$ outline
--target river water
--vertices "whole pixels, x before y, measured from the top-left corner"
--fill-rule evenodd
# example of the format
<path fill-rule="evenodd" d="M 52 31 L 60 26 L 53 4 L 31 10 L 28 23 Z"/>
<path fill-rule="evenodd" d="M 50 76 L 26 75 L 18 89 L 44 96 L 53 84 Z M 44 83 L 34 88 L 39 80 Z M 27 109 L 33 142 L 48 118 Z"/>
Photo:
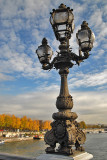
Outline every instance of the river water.
<path fill-rule="evenodd" d="M 45 153 L 45 151 L 44 151 L 46 147 L 45 142 L 42 140 L 27 140 L 29 141 L 14 142 L 6 143 L 2 145 L 0 145 L 0 152 L 15 154 L 20 155 L 31 157 L 36 157 L 40 155 L 41 154 Z M 93 160 L 107 160 L 107 133 L 101 133 L 97 134 L 87 134 L 87 138 L 86 142 L 84 146 L 86 151 L 89 153 L 93 154 L 94 157 Z"/>

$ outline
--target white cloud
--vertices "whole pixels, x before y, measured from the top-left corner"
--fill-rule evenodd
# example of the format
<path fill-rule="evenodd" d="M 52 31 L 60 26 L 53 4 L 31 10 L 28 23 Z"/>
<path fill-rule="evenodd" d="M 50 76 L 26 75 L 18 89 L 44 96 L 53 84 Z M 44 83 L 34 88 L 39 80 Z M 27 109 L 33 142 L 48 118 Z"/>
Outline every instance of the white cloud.
<path fill-rule="evenodd" d="M 90 0 L 82 0 L 83 3 L 76 1 L 56 0 L 58 1 L 46 0 L 29 0 L 20 0 L 16 1 L 10 0 L 0 0 L 0 23 L 1 21 L 0 30 L 1 30 L 0 35 L 0 81 L 13 80 L 16 78 L 21 77 L 36 79 L 43 78 L 48 79 L 50 76 L 55 77 L 54 71 L 52 72 L 42 71 L 41 66 L 35 54 L 35 51 L 40 44 L 43 37 L 46 36 L 49 41 L 49 45 L 51 45 L 55 51 L 58 49 L 59 42 L 55 40 L 55 39 L 49 20 L 49 13 L 53 8 L 57 8 L 60 4 L 60 3 L 64 3 L 74 9 L 73 14 L 74 12 L 75 26 L 76 24 L 75 30 L 70 41 L 70 45 L 73 49 L 73 53 L 74 52 L 78 54 L 78 46 L 76 43 L 76 33 L 80 26 L 83 20 L 85 20 L 89 23 L 89 27 L 94 31 L 96 36 L 96 40 L 92 52 L 95 52 L 94 58 L 89 68 L 88 69 L 86 63 L 82 64 L 83 68 L 86 68 L 87 74 L 79 73 L 77 67 L 73 71 L 73 77 L 69 82 L 73 85 L 69 85 L 71 90 L 72 88 L 85 87 L 97 87 L 100 91 L 105 90 L 107 82 L 107 74 L 106 65 L 107 59 L 105 54 L 107 47 L 106 43 L 107 29 L 106 15 L 107 13 L 107 2 L 104 0 L 101 1 L 99 0 L 94 1 Z M 12 113 L 18 115 L 24 115 L 24 114 L 42 119 L 43 116 L 45 120 L 46 119 L 50 119 L 53 112 L 55 112 L 55 100 L 58 95 L 59 91 L 57 84 L 58 80 L 54 78 L 56 84 L 48 87 L 48 83 L 45 85 L 46 81 L 42 84 L 40 90 L 40 85 L 38 82 L 37 92 L 22 94 L 15 96 L 0 96 L 1 108 L 1 113 Z M 107 103 L 106 98 L 106 93 L 88 92 L 81 92 L 79 93 L 74 93 L 74 104 L 75 102 L 74 111 L 78 105 L 78 107 L 76 112 L 79 113 L 79 117 L 89 123 L 94 122 L 98 123 L 107 121 L 105 113 L 106 113 L 106 107 L 105 107 Z M 87 60 L 88 65 L 92 59 Z M 101 7 L 99 7 L 100 5 L 101 2 Z M 91 67 L 93 70 L 91 71 Z"/>
<path fill-rule="evenodd" d="M 48 12 L 50 0 L 46 0 L 44 4 L 43 0 L 40 1 L 34 0 L 29 1 L 29 0 L 22 1 L 20 0 L 18 2 L 9 0 L 4 2 L 0 0 L 1 6 L 1 15 L 2 29 L 1 27 L 2 32 L 0 34 L 0 38 L 2 42 L 0 48 L 0 63 L 0 71 L 4 73 L 12 73 L 14 77 L 14 73 L 21 75 L 18 77 L 22 76 L 30 78 L 38 78 L 42 76 L 43 77 L 49 77 L 49 73 L 48 75 L 47 72 L 43 72 L 41 69 L 41 65 L 40 65 L 38 60 L 36 60 L 37 58 L 35 51 L 37 48 L 37 44 L 38 46 L 41 42 L 41 41 L 44 36 L 44 32 L 41 30 L 40 32 L 40 28 L 41 29 L 46 30 L 49 24 L 48 19 L 46 16 Z M 34 47 L 34 45 L 31 39 L 31 41 L 29 47 L 26 42 L 24 42 L 23 36 L 28 33 L 29 29 L 30 31 L 28 35 L 32 35 L 32 39 L 35 41 L 36 45 Z M 25 33 L 21 36 L 19 32 L 17 32 L 23 30 L 24 28 Z M 30 51 L 31 51 L 30 55 L 28 55 L 29 50 Z M 38 28 L 39 23 L 39 29 L 35 29 Z M 38 17 L 42 16 L 41 17 L 41 18 Z M 34 50 L 31 49 L 33 48 Z"/>
<path fill-rule="evenodd" d="M 34 64 L 33 59 L 37 56 L 30 58 L 32 57 L 27 56 L 27 54 L 23 53 L 20 54 L 16 52 L 12 52 L 10 48 L 9 47 L 5 45 L 4 47 L 3 45 L 3 49 L 2 52 L 3 50 L 5 51 L 1 53 L 2 60 L 1 58 L 0 63 L 0 71 L 6 73 L 10 73 L 14 74 L 16 71 L 16 73 L 20 73 L 20 76 L 23 76 L 27 78 L 34 78 L 45 77 L 49 77 L 50 75 L 50 74 L 46 72 L 41 70 L 41 66 L 37 60 L 36 62 L 36 59 Z M 5 52 L 5 56 L 4 54 Z M 4 80 L 3 78 L 2 80 Z"/>
<path fill-rule="evenodd" d="M 93 8 L 92 14 L 89 19 L 89 23 L 93 25 L 91 26 L 93 26 L 96 33 L 96 40 L 100 46 L 100 43 L 103 41 L 104 44 L 106 39 L 105 38 L 107 35 L 107 30 L 106 25 L 107 27 L 107 22 L 105 22 L 103 18 L 104 10 L 99 8 L 96 6 L 95 7 L 97 8 Z M 105 6 L 107 6 L 106 4 Z M 97 17 L 99 18 L 96 18 Z"/>
<path fill-rule="evenodd" d="M 62 2 L 60 0 L 53 3 L 49 0 L 45 0 L 45 3 L 43 0 L 39 1 L 38 0 L 34 0 L 28 1 L 30 0 L 21 1 L 23 0 L 15 1 L 7 0 L 9 1 L 1 1 L 1 16 L 2 32 L 0 33 L 1 41 L 2 39 L 2 44 L 0 52 L 0 56 L 2 56 L 2 58 L 0 68 L 1 72 L 9 73 L 10 72 L 14 73 L 16 72 L 20 74 L 27 77 L 32 76 L 32 79 L 35 74 L 35 72 L 39 73 L 40 72 L 39 76 L 35 77 L 39 77 L 43 75 L 45 76 L 49 75 L 39 69 L 40 66 L 37 61 L 36 65 L 34 65 L 34 60 L 36 61 L 37 56 L 33 54 L 37 48 L 37 46 L 41 44 L 41 41 L 49 29 L 49 13 L 51 10 L 51 8 L 57 7 L 61 4 L 60 3 L 64 3 L 72 8 L 74 8 L 74 15 L 75 19 L 76 27 L 71 40 L 70 41 L 70 45 L 73 49 L 73 53 L 74 52 L 78 54 L 78 46 L 76 42 L 76 33 L 77 31 L 80 27 L 80 25 L 84 19 L 83 16 L 87 10 L 88 6 L 91 8 L 90 4 L 90 0 L 89 2 L 85 2 L 81 5 L 82 4 L 72 1 L 71 5 L 71 2 L 62 1 Z M 106 6 L 104 6 L 104 11 L 101 9 L 99 9 L 97 5 L 98 1 L 97 2 L 93 2 L 94 4 L 91 10 L 91 12 L 92 12 L 88 21 L 95 27 L 97 33 L 96 38 L 96 46 L 94 47 L 98 47 L 100 43 L 104 38 L 106 34 L 106 24 L 103 20 L 102 15 L 105 15 L 104 12 L 106 9 Z M 58 42 L 54 39 L 52 40 L 53 37 L 48 37 L 49 40 L 54 50 L 57 50 L 58 46 Z M 28 34 L 29 38 L 29 43 L 32 43 L 29 45 L 24 41 L 23 37 L 24 35 L 20 35 L 18 31 L 22 31 L 23 29 L 25 32 L 24 34 Z M 100 59 L 105 50 L 101 49 L 95 54 L 94 58 L 98 59 L 99 57 Z M 30 51 L 31 51 L 30 55 L 28 55 L 29 50 Z M 99 20 L 96 19 L 96 16 L 98 16 Z M 105 45 L 105 43 L 102 44 Z"/>
<path fill-rule="evenodd" d="M 6 75 L 2 73 L 0 73 L 0 81 L 5 81 L 9 80 L 7 81 L 14 80 L 14 79 L 12 76 Z"/>
<path fill-rule="evenodd" d="M 98 50 L 97 55 L 93 56 L 93 58 L 98 59 L 102 57 L 103 56 L 104 56 L 105 51 L 103 49 L 99 49 L 99 52 Z"/>
<path fill-rule="evenodd" d="M 4 113 L 9 114 L 14 114 L 18 116 L 21 116 L 26 115 L 32 118 L 39 119 L 51 119 L 53 113 L 58 111 L 57 110 L 55 105 L 56 101 L 56 97 L 58 96 L 59 91 L 58 86 L 51 86 L 51 87 L 47 89 L 47 87 L 40 91 L 28 93 L 15 96 L 0 96 L 0 100 L 1 102 L 0 106 L 1 110 L 1 114 Z M 107 121 L 107 115 L 106 117 L 107 109 L 107 98 L 106 100 L 107 93 L 105 92 L 99 92 L 101 93 L 95 92 L 72 92 L 71 96 L 72 95 L 73 96 L 74 106 L 73 111 L 77 113 L 79 117 L 78 116 L 78 120 L 83 120 L 87 123 L 106 123 Z M 54 87 L 54 91 L 53 89 Z"/>
<path fill-rule="evenodd" d="M 1 15 L 2 18 L 12 18 L 16 16 L 16 17 L 19 16 L 23 16 L 25 18 L 34 18 L 36 16 L 41 14 L 42 15 L 46 15 L 47 11 L 48 11 L 48 7 L 50 3 L 50 0 L 45 0 L 45 4 L 43 0 L 40 1 L 36 0 L 27 0 L 21 1 L 23 0 L 14 1 L 10 0 L 6 1 L 2 0 L 0 1 L 1 7 L 2 8 L 0 8 L 2 12 Z M 40 11 L 41 7 L 42 9 L 40 13 Z"/>
<path fill-rule="evenodd" d="M 107 84 L 107 71 L 105 68 L 105 70 L 99 73 L 100 72 L 96 73 L 85 74 L 81 73 L 73 75 L 76 77 L 73 79 L 71 77 L 71 80 L 69 80 L 69 83 L 71 83 L 70 87 L 74 87 L 72 88 L 77 87 L 82 87 L 80 86 L 85 87 L 91 87 L 105 85 Z"/>
<path fill-rule="evenodd" d="M 79 117 L 78 116 L 79 120 L 84 120 L 88 123 L 106 123 L 107 121 L 106 112 L 107 114 L 107 102 L 106 95 L 107 97 L 107 92 L 95 92 L 89 91 L 91 92 L 77 92 L 73 94 L 74 100 L 74 110 L 78 113 Z"/>
<path fill-rule="evenodd" d="M 72 49 L 72 51 L 78 55 L 79 55 L 79 45 L 77 43 L 76 38 L 76 34 L 81 27 L 82 26 L 76 26 L 74 31 L 70 40 L 70 46 Z M 81 23 L 82 23 L 82 22 L 81 21 Z"/>

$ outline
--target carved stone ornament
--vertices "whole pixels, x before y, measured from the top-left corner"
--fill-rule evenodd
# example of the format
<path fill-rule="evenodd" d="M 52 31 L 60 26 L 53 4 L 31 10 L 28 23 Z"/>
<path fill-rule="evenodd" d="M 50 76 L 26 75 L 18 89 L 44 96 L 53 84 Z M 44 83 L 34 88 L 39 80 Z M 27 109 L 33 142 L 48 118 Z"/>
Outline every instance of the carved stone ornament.
<path fill-rule="evenodd" d="M 55 137 L 58 139 L 60 139 L 64 137 L 66 133 L 66 125 L 64 121 L 58 120 L 59 121 L 54 121 L 52 125 Z"/>
<path fill-rule="evenodd" d="M 52 128 L 50 131 L 46 132 L 44 139 L 44 140 L 46 143 L 47 144 L 51 146 L 55 146 L 55 145 L 57 141 L 55 135 L 54 137 L 54 132 Z"/>
<path fill-rule="evenodd" d="M 52 117 L 54 118 L 52 119 L 59 120 L 61 119 L 66 120 L 72 120 L 72 121 L 76 119 L 78 117 L 76 113 L 68 111 L 59 111 L 61 112 L 53 113 Z"/>
<path fill-rule="evenodd" d="M 80 131 L 77 127 L 76 135 L 76 139 L 80 145 L 85 143 L 86 139 L 85 133 L 81 130 Z"/>
<path fill-rule="evenodd" d="M 72 109 L 73 107 L 73 101 L 71 96 L 70 95 L 66 97 L 64 97 L 58 96 L 57 98 L 56 105 L 57 109 Z"/>
<path fill-rule="evenodd" d="M 46 133 L 44 140 L 45 140 L 46 144 L 50 145 L 50 147 L 47 147 L 46 152 L 49 153 L 56 152 L 56 153 L 58 152 L 64 154 L 69 154 L 67 155 L 73 154 L 72 145 L 75 145 L 76 149 L 76 150 L 83 151 L 84 149 L 84 148 L 80 146 L 80 145 L 84 143 L 86 139 L 85 135 L 82 130 L 79 129 L 76 121 L 71 122 L 70 120 L 63 121 L 59 120 L 52 122 L 52 129 Z M 58 151 L 55 151 L 56 143 L 59 143 L 60 144 L 58 149 L 56 150 Z"/>

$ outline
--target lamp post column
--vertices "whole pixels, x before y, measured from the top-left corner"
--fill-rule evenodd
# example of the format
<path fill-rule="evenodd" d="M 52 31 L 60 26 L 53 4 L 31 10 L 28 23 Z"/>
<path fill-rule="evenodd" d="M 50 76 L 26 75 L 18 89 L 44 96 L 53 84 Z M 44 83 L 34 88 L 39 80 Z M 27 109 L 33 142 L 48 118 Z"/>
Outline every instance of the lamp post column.
<path fill-rule="evenodd" d="M 75 121 L 77 117 L 78 117 L 76 113 L 70 111 L 73 107 L 73 101 L 72 97 L 69 93 L 68 86 L 67 77 L 69 73 L 69 67 L 72 67 L 72 63 L 71 63 L 69 58 L 65 56 L 69 54 L 68 50 L 69 48 L 69 44 L 63 41 L 62 41 L 60 46 L 59 47 L 60 50 L 59 57 L 55 63 L 55 65 L 54 63 L 55 68 L 59 69 L 59 73 L 61 77 L 61 83 L 59 96 L 57 98 L 56 102 L 56 106 L 58 110 L 59 111 L 55 113 L 54 112 L 52 116 L 54 120 L 51 124 L 52 128 L 51 130 L 47 132 L 44 139 L 47 144 L 51 146 L 49 147 L 47 147 L 46 152 L 48 153 L 55 152 L 56 143 L 58 143 L 60 144 L 58 149 L 57 150 L 58 153 L 71 155 L 72 153 L 73 155 L 72 145 L 75 145 L 76 149 L 83 150 L 83 148 L 79 145 L 84 143 L 86 138 L 84 133 L 78 128 L 78 123 Z M 78 139 L 79 137 L 79 141 Z"/>
<path fill-rule="evenodd" d="M 67 68 L 63 68 L 65 69 L 60 69 L 59 73 L 61 77 L 61 81 L 60 92 L 59 96 L 57 97 L 56 106 L 59 110 L 60 111 L 62 112 L 63 110 L 72 109 L 73 105 L 73 101 L 71 95 L 69 94 L 68 85 L 67 78 L 69 71 L 69 69 Z"/>
<path fill-rule="evenodd" d="M 68 96 L 69 96 L 69 92 L 68 87 L 67 77 L 69 72 L 69 70 L 65 68 L 66 69 L 60 69 L 59 73 L 61 77 L 61 83 L 60 92 L 60 96 L 65 96 L 63 97 Z"/>

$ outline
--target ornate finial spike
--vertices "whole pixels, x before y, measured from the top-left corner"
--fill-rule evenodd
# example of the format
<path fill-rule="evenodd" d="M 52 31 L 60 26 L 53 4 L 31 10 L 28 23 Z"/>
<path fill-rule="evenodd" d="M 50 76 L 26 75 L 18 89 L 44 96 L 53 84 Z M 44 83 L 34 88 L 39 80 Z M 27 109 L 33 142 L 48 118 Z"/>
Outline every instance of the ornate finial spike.
<path fill-rule="evenodd" d="M 46 38 L 44 37 L 42 40 L 42 45 L 47 45 L 48 42 Z"/>

